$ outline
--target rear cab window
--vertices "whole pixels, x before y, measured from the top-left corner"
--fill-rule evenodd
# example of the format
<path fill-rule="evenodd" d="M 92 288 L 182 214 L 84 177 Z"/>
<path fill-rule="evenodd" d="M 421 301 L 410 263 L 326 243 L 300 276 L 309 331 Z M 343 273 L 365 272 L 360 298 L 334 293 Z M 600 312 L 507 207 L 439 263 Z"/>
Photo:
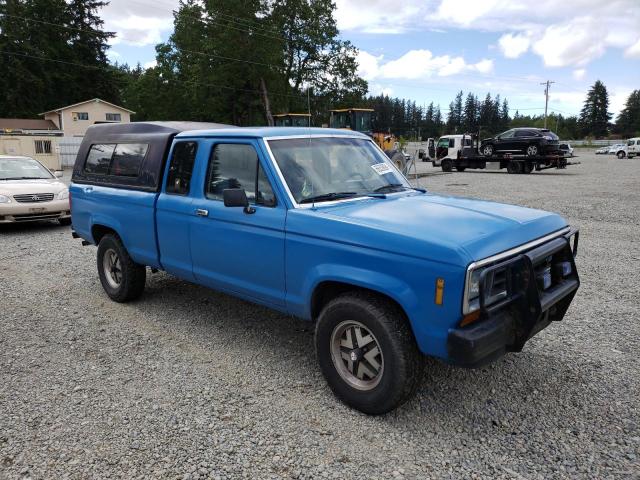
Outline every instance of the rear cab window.
<path fill-rule="evenodd" d="M 189 141 L 177 142 L 174 146 L 167 177 L 166 193 L 177 195 L 188 195 L 190 190 L 191 179 L 198 147 L 197 142 Z"/>

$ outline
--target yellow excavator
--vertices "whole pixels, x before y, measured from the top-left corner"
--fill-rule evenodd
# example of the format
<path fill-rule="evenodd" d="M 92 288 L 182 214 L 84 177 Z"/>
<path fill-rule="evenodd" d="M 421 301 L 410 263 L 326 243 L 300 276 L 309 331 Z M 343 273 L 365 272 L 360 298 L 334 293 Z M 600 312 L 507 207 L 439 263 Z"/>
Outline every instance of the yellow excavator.
<path fill-rule="evenodd" d="M 406 157 L 400 150 L 397 139 L 392 133 L 375 132 L 373 127 L 375 110 L 366 108 L 346 108 L 344 109 L 336 109 L 330 110 L 330 127 L 340 129 L 348 129 L 364 133 L 371 137 L 374 141 L 385 153 L 402 172 L 405 168 L 407 161 Z"/>

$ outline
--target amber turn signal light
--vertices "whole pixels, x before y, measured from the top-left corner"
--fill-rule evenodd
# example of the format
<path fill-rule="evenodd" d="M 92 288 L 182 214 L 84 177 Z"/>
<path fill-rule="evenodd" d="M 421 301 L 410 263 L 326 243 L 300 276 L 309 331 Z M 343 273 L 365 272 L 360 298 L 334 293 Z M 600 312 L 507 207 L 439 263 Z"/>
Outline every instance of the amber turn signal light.
<path fill-rule="evenodd" d="M 480 318 L 480 310 L 477 310 L 464 316 L 460 324 L 461 328 L 472 323 L 476 321 Z"/>
<path fill-rule="evenodd" d="M 437 278 L 436 281 L 435 300 L 435 304 L 441 306 L 443 303 L 444 278 Z"/>

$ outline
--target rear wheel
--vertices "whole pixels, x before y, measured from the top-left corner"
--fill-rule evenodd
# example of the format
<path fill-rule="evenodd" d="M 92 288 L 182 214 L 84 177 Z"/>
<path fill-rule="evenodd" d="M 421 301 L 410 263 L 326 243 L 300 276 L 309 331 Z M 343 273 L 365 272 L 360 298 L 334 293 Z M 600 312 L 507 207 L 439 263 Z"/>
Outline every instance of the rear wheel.
<path fill-rule="evenodd" d="M 507 165 L 507 172 L 510 174 L 518 174 L 522 172 L 522 166 L 521 162 L 514 161 L 510 161 Z"/>
<path fill-rule="evenodd" d="M 136 263 L 132 260 L 120 239 L 117 235 L 108 234 L 101 238 L 98 246 L 97 259 L 97 264 L 100 280 L 103 287 L 108 296 L 113 300 L 117 302 L 124 302 L 138 298 L 144 290 L 146 277 L 146 268 Z"/>
<path fill-rule="evenodd" d="M 334 394 L 348 405 L 365 413 L 375 415 L 385 413 L 396 408 L 413 396 L 421 380 L 424 363 L 405 315 L 396 305 L 389 301 L 366 292 L 351 292 L 335 298 L 324 307 L 317 321 L 315 336 L 316 351 L 321 370 Z"/>
<path fill-rule="evenodd" d="M 617 154 L 617 158 L 620 159 L 626 158 L 625 157 L 626 155 L 624 151 L 619 151 Z"/>
<path fill-rule="evenodd" d="M 441 167 L 444 173 L 445 172 L 451 172 L 453 168 L 453 163 L 451 159 L 443 159 L 441 163 Z"/>
<path fill-rule="evenodd" d="M 491 157 L 493 154 L 494 150 L 493 145 L 489 144 L 487 144 L 482 147 L 482 155 L 487 157 Z"/>
<path fill-rule="evenodd" d="M 526 152 L 527 156 L 531 157 L 536 156 L 538 155 L 539 151 L 538 146 L 534 144 L 527 146 Z"/>

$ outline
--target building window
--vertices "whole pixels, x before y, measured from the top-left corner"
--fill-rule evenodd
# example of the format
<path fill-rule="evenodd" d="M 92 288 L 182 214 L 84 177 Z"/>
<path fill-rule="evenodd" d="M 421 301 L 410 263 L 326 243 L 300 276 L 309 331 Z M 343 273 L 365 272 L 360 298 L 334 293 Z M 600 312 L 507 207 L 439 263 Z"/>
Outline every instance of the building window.
<path fill-rule="evenodd" d="M 38 154 L 51 154 L 52 152 L 52 144 L 51 140 L 35 140 L 35 153 Z"/>
<path fill-rule="evenodd" d="M 121 122 L 121 114 L 119 113 L 106 113 L 106 121 Z"/>
<path fill-rule="evenodd" d="M 89 117 L 88 112 L 73 112 L 72 115 L 73 119 L 76 120 L 89 120 Z"/>

